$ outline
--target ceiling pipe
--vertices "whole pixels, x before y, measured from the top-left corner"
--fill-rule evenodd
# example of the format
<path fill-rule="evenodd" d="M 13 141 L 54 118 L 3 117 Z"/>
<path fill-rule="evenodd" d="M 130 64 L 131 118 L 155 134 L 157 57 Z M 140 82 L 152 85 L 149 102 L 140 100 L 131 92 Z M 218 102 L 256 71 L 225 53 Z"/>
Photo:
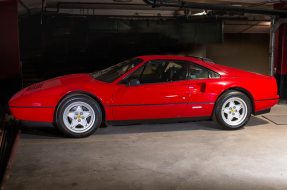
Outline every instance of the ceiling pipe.
<path fill-rule="evenodd" d="M 266 9 L 250 7 L 238 6 L 234 6 L 218 4 L 214 4 L 198 3 L 193 2 L 175 1 L 166 1 L 168 2 L 153 0 L 142 0 L 147 4 L 152 5 L 153 8 L 162 6 L 173 7 L 185 8 L 200 9 L 210 10 L 225 11 L 230 11 L 246 13 L 263 14 L 268 15 L 272 15 L 287 16 L 287 11 L 283 10 Z"/>
<path fill-rule="evenodd" d="M 266 9 L 250 7 L 245 7 L 235 6 L 216 4 L 212 4 L 198 3 L 190 2 L 178 1 L 180 2 L 172 1 L 165 2 L 154 0 L 142 0 L 147 4 L 152 5 L 153 8 L 156 7 L 164 6 L 173 7 L 190 8 L 197 9 L 216 10 L 221 11 L 230 11 L 246 13 L 261 14 L 267 15 L 271 15 L 271 25 L 270 36 L 269 51 L 270 73 L 271 76 L 274 76 L 274 61 L 275 39 L 275 34 L 278 29 L 282 23 L 287 23 L 287 18 L 283 18 L 279 19 L 275 24 L 275 16 L 273 15 L 283 16 L 287 16 L 287 11 L 283 10 Z"/>
<path fill-rule="evenodd" d="M 145 4 L 139 4 L 123 3 L 107 3 L 91 2 L 57 2 L 56 7 L 56 11 L 47 11 L 45 12 L 54 13 L 58 13 L 60 12 L 60 8 L 63 8 L 62 5 L 71 6 L 76 5 L 74 6 L 85 5 L 87 6 L 83 9 L 89 9 L 91 5 L 92 6 L 110 6 L 121 6 L 126 8 L 129 7 L 136 6 L 140 6 L 149 8 L 149 6 Z M 49 9 L 52 7 L 48 7 Z"/>
<path fill-rule="evenodd" d="M 83 14 L 75 14 L 71 15 L 65 14 L 60 14 L 56 16 L 63 17 L 81 17 L 85 16 L 87 17 L 106 18 L 129 18 L 134 19 L 132 18 L 149 19 L 166 19 L 168 20 L 181 18 L 183 16 L 139 16 L 141 15 L 137 16 L 133 15 L 134 16 L 124 15 L 99 15 L 93 14 L 95 15 Z M 194 17 L 189 17 L 188 20 L 194 20 L 198 21 L 203 20 L 222 20 L 227 21 L 225 20 L 232 21 L 248 21 L 248 18 L 246 17 L 225 17 L 207 16 L 209 17 L 203 16 L 192 16 Z M 255 21 L 262 22 L 270 22 L 267 20 L 257 20 Z M 249 25 L 247 24 L 237 24 L 240 25 Z M 236 25 L 234 24 L 225 24 L 228 25 Z M 45 13 L 46 12 L 42 13 L 45 14 Z"/>
<path fill-rule="evenodd" d="M 280 26 L 282 24 L 287 23 L 287 18 L 283 18 L 279 19 L 275 24 L 275 16 L 272 16 L 271 19 L 271 24 L 270 35 L 269 52 L 270 71 L 270 75 L 273 76 L 274 76 L 274 70 L 275 72 L 276 68 L 274 68 L 274 60 L 275 44 L 275 38 L 276 32 Z"/>

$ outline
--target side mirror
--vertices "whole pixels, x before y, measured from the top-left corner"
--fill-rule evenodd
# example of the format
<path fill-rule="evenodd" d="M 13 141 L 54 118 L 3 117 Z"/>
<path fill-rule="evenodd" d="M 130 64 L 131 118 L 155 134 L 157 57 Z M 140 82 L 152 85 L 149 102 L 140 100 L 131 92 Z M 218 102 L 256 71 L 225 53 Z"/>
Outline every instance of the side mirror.
<path fill-rule="evenodd" d="M 137 79 L 133 79 L 129 81 L 126 86 L 129 87 L 139 86 L 140 84 L 139 80 Z"/>

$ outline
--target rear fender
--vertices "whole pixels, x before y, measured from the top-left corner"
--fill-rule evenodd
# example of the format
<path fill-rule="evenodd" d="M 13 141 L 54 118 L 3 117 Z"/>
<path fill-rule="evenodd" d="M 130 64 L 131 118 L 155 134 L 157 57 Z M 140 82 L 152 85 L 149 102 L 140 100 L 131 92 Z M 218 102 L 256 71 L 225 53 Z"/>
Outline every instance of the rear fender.
<path fill-rule="evenodd" d="M 252 105 L 252 114 L 255 114 L 255 110 L 254 99 L 251 93 L 247 90 L 241 87 L 232 87 L 228 88 L 221 92 L 221 93 L 218 97 L 216 101 L 217 104 L 217 100 L 225 93 L 230 90 L 233 90 L 238 91 L 246 95 L 249 99 Z"/>

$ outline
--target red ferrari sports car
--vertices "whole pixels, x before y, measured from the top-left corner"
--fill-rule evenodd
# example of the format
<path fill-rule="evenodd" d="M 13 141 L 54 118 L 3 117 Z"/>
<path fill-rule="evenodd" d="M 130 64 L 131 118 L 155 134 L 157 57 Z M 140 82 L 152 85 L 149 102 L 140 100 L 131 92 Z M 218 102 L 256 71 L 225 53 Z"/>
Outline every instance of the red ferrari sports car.
<path fill-rule="evenodd" d="M 9 102 L 10 109 L 15 118 L 22 120 L 48 122 L 54 122 L 64 134 L 70 137 L 86 137 L 94 133 L 101 125 L 146 123 L 186 121 L 193 120 L 206 120 L 211 119 L 224 129 L 239 129 L 246 125 L 252 114 L 256 115 L 269 112 L 271 107 L 278 103 L 277 85 L 274 77 L 245 71 L 215 64 L 210 60 L 204 58 L 158 55 L 156 56 L 141 56 L 122 62 L 103 70 L 87 74 L 76 74 L 59 77 L 30 86 L 16 93 Z"/>

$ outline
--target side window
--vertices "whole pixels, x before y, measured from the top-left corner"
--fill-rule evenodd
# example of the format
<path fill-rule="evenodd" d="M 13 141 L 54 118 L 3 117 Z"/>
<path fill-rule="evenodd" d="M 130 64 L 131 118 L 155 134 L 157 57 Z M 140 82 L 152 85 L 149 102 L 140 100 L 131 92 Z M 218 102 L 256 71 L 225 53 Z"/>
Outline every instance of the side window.
<path fill-rule="evenodd" d="M 127 84 L 127 82 L 133 79 L 139 79 L 142 73 L 144 68 L 146 67 L 143 66 L 141 67 L 132 73 L 128 78 L 124 79 L 119 83 L 122 84 Z"/>
<path fill-rule="evenodd" d="M 192 64 L 190 64 L 189 79 L 201 79 L 216 78 L 220 78 L 220 75 L 214 72 L 204 68 L 196 66 Z"/>
<path fill-rule="evenodd" d="M 187 63 L 175 62 L 153 62 L 148 64 L 147 64 L 140 78 L 140 83 L 143 84 L 147 84 L 165 82 L 178 81 L 182 80 L 186 80 L 187 67 Z"/>

